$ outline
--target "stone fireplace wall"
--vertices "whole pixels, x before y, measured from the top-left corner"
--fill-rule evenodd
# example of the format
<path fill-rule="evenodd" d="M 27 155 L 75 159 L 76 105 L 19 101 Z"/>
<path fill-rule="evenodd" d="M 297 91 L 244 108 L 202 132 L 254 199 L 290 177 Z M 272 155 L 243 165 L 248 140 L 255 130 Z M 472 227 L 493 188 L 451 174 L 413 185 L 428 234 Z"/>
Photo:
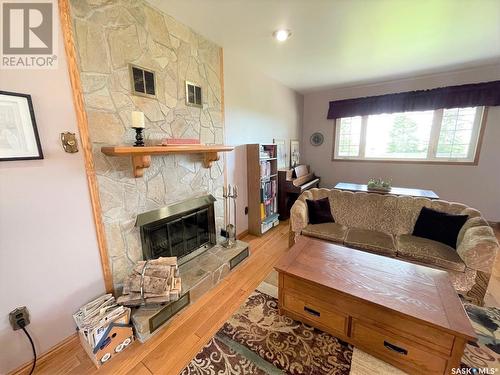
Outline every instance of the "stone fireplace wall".
<path fill-rule="evenodd" d="M 140 0 L 71 0 L 74 33 L 95 164 L 114 285 L 117 290 L 134 263 L 142 258 L 140 235 L 134 223 L 138 214 L 184 199 L 209 193 L 216 197 L 215 212 L 218 234 L 223 223 L 224 211 L 222 196 L 222 188 L 224 181 L 224 165 L 222 158 L 209 169 L 203 168 L 200 155 L 152 156 L 152 166 L 146 170 L 143 178 L 133 178 L 131 160 L 127 157 L 107 157 L 99 151 L 102 145 L 133 144 L 135 133 L 130 127 L 131 110 L 143 111 L 146 119 L 145 139 L 147 144 L 156 144 L 167 137 L 199 138 L 203 144 L 224 144 L 224 136 L 221 103 L 221 48 L 177 21 Z M 132 95 L 129 62 L 156 72 L 157 98 L 153 99 Z M 188 107 L 185 103 L 185 79 L 202 85 L 203 108 Z"/>

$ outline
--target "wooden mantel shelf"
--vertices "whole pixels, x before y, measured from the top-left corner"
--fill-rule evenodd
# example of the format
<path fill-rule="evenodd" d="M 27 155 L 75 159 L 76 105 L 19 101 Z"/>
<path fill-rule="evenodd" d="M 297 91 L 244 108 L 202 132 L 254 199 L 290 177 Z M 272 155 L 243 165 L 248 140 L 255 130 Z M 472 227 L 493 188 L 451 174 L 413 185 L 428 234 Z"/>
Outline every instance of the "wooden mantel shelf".
<path fill-rule="evenodd" d="M 133 164 L 135 178 L 142 177 L 144 173 L 144 169 L 149 167 L 151 163 L 151 155 L 182 154 L 203 154 L 203 164 L 205 168 L 210 168 L 213 162 L 219 160 L 218 152 L 227 152 L 232 151 L 235 147 L 223 145 L 208 145 L 195 144 L 191 145 L 152 146 L 137 147 L 129 146 L 107 146 L 101 148 L 101 152 L 109 156 L 131 156 Z"/>

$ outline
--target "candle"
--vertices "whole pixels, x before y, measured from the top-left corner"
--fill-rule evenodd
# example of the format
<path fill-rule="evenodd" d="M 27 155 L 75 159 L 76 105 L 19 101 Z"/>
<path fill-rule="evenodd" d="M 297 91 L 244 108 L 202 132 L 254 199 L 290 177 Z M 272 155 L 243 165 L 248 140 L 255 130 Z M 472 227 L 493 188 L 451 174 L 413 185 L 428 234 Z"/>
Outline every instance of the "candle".
<path fill-rule="evenodd" d="M 131 115 L 132 123 L 132 128 L 145 128 L 144 113 L 139 111 L 132 111 Z"/>

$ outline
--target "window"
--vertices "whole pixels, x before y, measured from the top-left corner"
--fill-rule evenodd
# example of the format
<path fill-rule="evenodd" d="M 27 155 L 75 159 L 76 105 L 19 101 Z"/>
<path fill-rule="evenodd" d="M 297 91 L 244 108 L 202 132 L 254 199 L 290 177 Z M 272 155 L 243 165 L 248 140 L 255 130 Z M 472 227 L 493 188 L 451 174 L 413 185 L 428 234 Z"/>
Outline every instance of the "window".
<path fill-rule="evenodd" d="M 470 107 L 468 108 L 459 108 L 372 115 L 336 119 L 334 150 L 333 158 L 338 161 L 347 159 L 362 160 L 425 161 L 438 162 L 474 162 L 476 156 L 484 107 Z"/>

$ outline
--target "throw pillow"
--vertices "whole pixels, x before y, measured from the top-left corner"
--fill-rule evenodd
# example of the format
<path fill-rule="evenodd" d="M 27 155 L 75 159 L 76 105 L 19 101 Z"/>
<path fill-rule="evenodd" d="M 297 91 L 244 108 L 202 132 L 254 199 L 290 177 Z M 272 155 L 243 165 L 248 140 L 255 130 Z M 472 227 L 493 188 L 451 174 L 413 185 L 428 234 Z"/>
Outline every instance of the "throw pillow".
<path fill-rule="evenodd" d="M 309 222 L 312 224 L 317 224 L 329 222 L 334 222 L 334 219 L 332 215 L 329 201 L 328 197 L 316 200 L 312 200 L 306 199 L 306 201 L 308 208 Z"/>
<path fill-rule="evenodd" d="M 438 211 L 424 207 L 422 207 L 418 218 L 414 227 L 413 234 L 415 236 L 426 238 L 443 243 L 455 249 L 456 249 L 457 239 L 460 230 L 467 220 L 469 215 L 456 215 Z"/>

